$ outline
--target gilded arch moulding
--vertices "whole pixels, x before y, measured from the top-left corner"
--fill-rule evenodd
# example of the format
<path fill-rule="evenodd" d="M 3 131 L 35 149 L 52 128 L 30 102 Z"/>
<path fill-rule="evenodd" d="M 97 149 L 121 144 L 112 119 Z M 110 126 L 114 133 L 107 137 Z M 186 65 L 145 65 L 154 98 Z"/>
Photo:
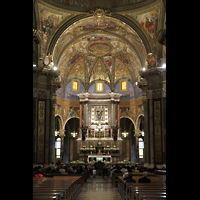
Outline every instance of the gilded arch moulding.
<path fill-rule="evenodd" d="M 142 115 L 144 118 L 144 114 L 140 114 L 140 116 L 139 114 L 136 120 L 136 128 L 139 129 L 139 126 L 138 128 L 139 124 L 139 119 Z"/>
<path fill-rule="evenodd" d="M 70 119 L 75 118 L 79 119 L 79 117 L 74 116 L 72 117 L 67 118 L 63 125 L 63 130 L 64 130 L 67 123 Z"/>
<path fill-rule="evenodd" d="M 79 39 L 85 36 L 85 35 L 94 34 L 100 34 L 98 35 L 104 34 L 108 34 L 112 36 L 114 36 L 122 40 L 126 45 L 131 47 L 136 53 L 136 54 L 138 57 L 142 65 L 144 64 L 144 62 L 141 57 L 139 52 L 136 47 L 132 44 L 131 43 L 129 40 L 113 32 L 111 32 L 103 30 L 96 30 L 92 32 L 88 32 L 88 31 L 84 33 L 82 33 L 76 37 L 75 37 L 68 42 L 65 46 L 63 46 L 61 51 L 59 53 L 57 60 L 59 60 L 61 56 L 66 49 L 68 47 L 78 40 Z M 53 55 L 53 50 L 51 50 L 52 52 Z M 54 60 L 54 64 L 56 64 L 55 62 Z"/>
<path fill-rule="evenodd" d="M 62 129 L 63 125 L 63 119 L 61 115 L 57 114 L 55 114 L 55 118 L 56 117 L 58 116 L 60 119 L 61 124 L 60 125 L 60 129 Z"/>
<path fill-rule="evenodd" d="M 83 14 L 79 14 L 77 15 L 72 17 L 68 20 L 63 23 L 62 24 L 54 33 L 50 39 L 49 37 L 49 43 L 47 44 L 46 53 L 50 53 L 52 55 L 54 47 L 56 44 L 56 43 L 61 35 L 69 26 L 78 21 L 82 19 L 84 19 L 92 16 L 94 15 L 88 14 L 90 15 Z M 136 31 L 136 32 L 142 40 L 144 44 L 147 54 L 151 52 L 152 52 L 152 44 L 151 44 L 149 36 L 146 34 L 144 30 L 142 30 L 137 21 L 130 19 L 120 14 L 118 14 L 114 13 L 111 17 L 110 15 L 109 17 L 120 20 L 128 25 L 134 30 Z M 99 31 L 101 32 L 100 29 Z"/>
<path fill-rule="evenodd" d="M 131 120 L 132 124 L 133 122 L 134 128 L 135 129 L 136 129 L 136 125 L 134 120 L 131 118 L 127 116 L 124 116 L 120 117 L 120 119 L 125 118 L 129 118 L 127 119 Z"/>

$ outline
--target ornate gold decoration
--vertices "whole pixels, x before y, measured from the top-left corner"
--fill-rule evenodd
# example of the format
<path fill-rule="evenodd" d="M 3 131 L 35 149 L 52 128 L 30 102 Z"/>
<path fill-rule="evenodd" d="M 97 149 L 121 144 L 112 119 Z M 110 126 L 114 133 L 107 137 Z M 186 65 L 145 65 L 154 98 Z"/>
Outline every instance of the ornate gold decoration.
<path fill-rule="evenodd" d="M 104 10 L 100 8 L 96 8 L 95 12 L 94 10 L 90 10 L 90 11 L 85 13 L 85 15 L 92 15 L 96 18 L 99 19 L 105 17 L 107 15 L 113 15 L 114 13 L 109 10 Z"/>
<path fill-rule="evenodd" d="M 156 66 L 156 59 L 153 53 L 149 53 L 147 56 L 148 67 L 151 68 L 155 68 Z"/>
<path fill-rule="evenodd" d="M 106 41 L 92 41 L 88 43 L 86 47 L 86 49 L 87 49 L 89 53 L 93 54 L 98 57 L 101 57 L 107 54 L 111 51 L 112 51 L 113 47 L 108 41 L 104 42 Z"/>
<path fill-rule="evenodd" d="M 49 54 L 51 53 L 47 54 L 43 53 L 42 57 L 39 58 L 40 62 L 40 66 L 43 67 L 43 71 L 51 70 L 52 60 L 53 62 L 52 57 L 53 56 Z M 45 61 L 44 63 L 46 57 L 48 57 L 49 61 L 49 62 L 46 66 Z"/>

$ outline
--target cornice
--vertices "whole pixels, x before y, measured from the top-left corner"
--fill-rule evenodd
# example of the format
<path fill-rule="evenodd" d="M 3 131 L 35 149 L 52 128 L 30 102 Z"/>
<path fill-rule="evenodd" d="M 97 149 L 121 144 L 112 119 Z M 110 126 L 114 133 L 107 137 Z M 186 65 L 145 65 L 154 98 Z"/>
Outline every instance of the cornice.
<path fill-rule="evenodd" d="M 74 2 L 74 4 L 80 3 L 77 6 L 73 5 L 67 5 L 64 1 L 63 3 L 57 2 L 53 0 L 41 0 L 44 2 L 50 5 L 56 7 L 54 8 L 59 9 L 61 8 L 65 10 L 79 12 L 87 12 L 98 7 L 105 9 L 109 9 L 112 12 L 121 12 L 133 10 L 140 9 L 144 7 L 148 6 L 156 2 L 161 0 L 146 0 L 139 2 L 132 3 L 132 5 L 128 4 L 130 5 L 123 6 L 119 6 L 115 8 L 111 5 L 106 7 L 106 4 L 107 0 L 102 0 L 95 3 L 94 4 L 87 7 L 82 6 L 81 3 L 83 2 Z"/>

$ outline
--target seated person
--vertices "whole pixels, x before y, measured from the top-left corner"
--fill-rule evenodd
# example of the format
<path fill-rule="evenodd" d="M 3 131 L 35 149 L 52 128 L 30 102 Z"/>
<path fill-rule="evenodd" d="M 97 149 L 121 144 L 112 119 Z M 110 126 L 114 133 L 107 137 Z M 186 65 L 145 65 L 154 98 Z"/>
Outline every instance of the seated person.
<path fill-rule="evenodd" d="M 129 182 L 135 183 L 137 182 L 133 179 L 132 178 L 132 174 L 130 173 L 128 173 L 128 179 L 126 179 L 126 182 L 124 184 L 124 190 L 126 187 L 126 183 L 131 183 Z"/>
<path fill-rule="evenodd" d="M 147 171 L 143 172 L 143 178 L 140 178 L 138 181 L 138 183 L 150 183 L 151 181 L 151 180 L 147 178 L 147 172 L 145 172 Z"/>
<path fill-rule="evenodd" d="M 44 176 L 41 174 L 41 170 L 39 169 L 35 175 L 36 178 L 42 178 Z"/>
<path fill-rule="evenodd" d="M 123 173 L 125 173 L 126 167 L 124 164 L 122 168 L 120 171 Z"/>
<path fill-rule="evenodd" d="M 65 169 L 63 169 L 62 165 L 59 170 L 60 173 L 65 173 Z"/>
<path fill-rule="evenodd" d="M 128 176 L 128 172 L 126 171 L 123 175 L 123 180 L 127 180 L 129 177 Z"/>

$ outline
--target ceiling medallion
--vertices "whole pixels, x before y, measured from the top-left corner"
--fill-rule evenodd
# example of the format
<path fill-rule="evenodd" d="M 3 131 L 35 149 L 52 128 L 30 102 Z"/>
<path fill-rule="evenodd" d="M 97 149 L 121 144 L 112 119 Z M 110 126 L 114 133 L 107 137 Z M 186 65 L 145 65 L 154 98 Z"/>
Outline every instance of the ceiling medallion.
<path fill-rule="evenodd" d="M 89 52 L 90 53 L 95 55 L 99 57 L 100 56 L 106 55 L 106 54 L 110 53 L 110 50 L 111 52 L 113 48 L 112 46 L 109 42 L 101 41 L 92 41 L 90 42 L 89 42 L 86 48 Z"/>
<path fill-rule="evenodd" d="M 104 10 L 100 8 L 96 8 L 95 12 L 94 10 L 90 10 L 90 11 L 84 14 L 89 15 L 93 14 L 93 16 L 97 19 L 102 19 L 107 15 L 111 15 L 114 13 L 109 10 L 105 10 L 104 12 Z"/>

